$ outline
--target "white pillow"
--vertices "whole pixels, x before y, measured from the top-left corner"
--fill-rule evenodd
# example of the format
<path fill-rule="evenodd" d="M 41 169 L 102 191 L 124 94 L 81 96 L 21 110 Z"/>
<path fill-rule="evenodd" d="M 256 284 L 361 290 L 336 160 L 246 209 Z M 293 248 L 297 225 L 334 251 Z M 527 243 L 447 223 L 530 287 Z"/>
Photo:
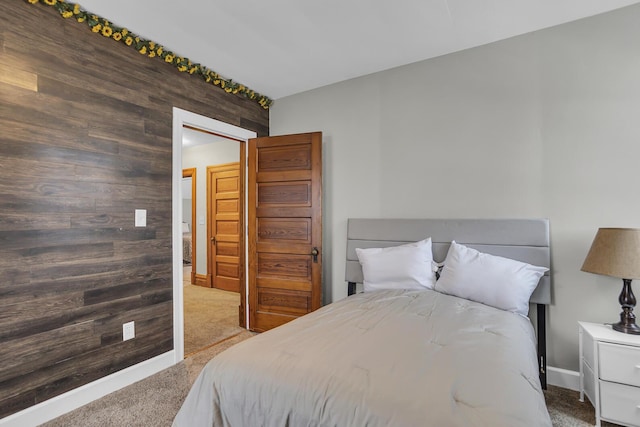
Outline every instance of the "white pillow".
<path fill-rule="evenodd" d="M 483 253 L 452 241 L 444 263 L 444 267 L 436 284 L 435 289 L 440 292 L 471 300 L 512 312 L 527 316 L 529 309 L 529 299 L 547 268 L 536 266 L 510 259 Z"/>
<path fill-rule="evenodd" d="M 356 248 L 356 253 L 361 264 L 364 278 L 363 287 L 365 292 L 384 289 L 433 289 L 436 281 L 432 258 L 431 237 L 421 241 L 404 245 L 384 248 Z"/>

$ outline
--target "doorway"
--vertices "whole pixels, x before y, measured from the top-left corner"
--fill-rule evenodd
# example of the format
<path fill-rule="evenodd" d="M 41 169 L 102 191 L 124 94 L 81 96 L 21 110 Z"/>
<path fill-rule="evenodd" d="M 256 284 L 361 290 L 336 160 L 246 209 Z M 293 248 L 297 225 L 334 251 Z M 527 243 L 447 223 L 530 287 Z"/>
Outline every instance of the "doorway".
<path fill-rule="evenodd" d="M 191 126 L 186 126 L 183 132 L 182 165 L 184 170 L 195 170 L 196 183 L 194 205 L 196 219 L 193 233 L 196 237 L 195 264 L 195 280 L 184 283 L 184 334 L 185 356 L 196 353 L 241 332 L 240 321 L 241 304 L 240 283 L 244 281 L 243 269 L 244 261 L 242 248 L 244 239 L 242 215 L 243 183 L 240 179 L 240 158 L 243 152 L 244 141 L 239 141 Z M 183 207 L 183 222 L 188 206 L 186 202 Z"/>
<path fill-rule="evenodd" d="M 173 133 L 173 218 L 174 286 L 174 338 L 176 358 L 176 363 L 185 357 L 185 298 L 183 290 L 185 276 L 183 267 L 182 248 L 181 223 L 184 219 L 184 210 L 182 206 L 182 188 L 181 184 L 184 155 L 182 144 L 183 139 L 192 132 L 203 134 L 214 135 L 233 142 L 236 154 L 236 162 L 243 166 L 247 163 L 244 159 L 244 144 L 247 140 L 256 136 L 255 132 L 244 129 L 176 108 L 174 108 Z M 207 226 L 207 214 L 198 212 L 196 207 L 192 227 L 196 243 L 193 245 L 194 275 L 193 281 L 187 276 L 187 282 L 202 282 L 207 283 L 207 276 L 206 245 L 210 244 L 210 239 L 197 237 L 199 229 L 205 230 L 205 237 Z M 241 331 L 239 324 L 247 325 L 246 316 L 246 294 L 246 262 L 240 273 L 239 290 L 238 300 L 235 305 L 234 327 Z M 241 258 L 243 262 L 246 258 L 246 247 L 242 238 Z M 206 194 L 198 195 L 196 190 L 195 200 L 207 200 Z M 209 165 L 213 165 L 218 162 L 229 163 L 223 159 L 209 161 Z M 198 183 L 206 183 L 206 177 L 203 173 L 203 177 L 194 181 Z M 203 325 L 205 329 L 213 325 Z M 198 175 L 198 166 L 194 175 Z M 206 174 L 206 166 L 203 171 Z M 243 224 L 246 218 L 242 218 Z"/>

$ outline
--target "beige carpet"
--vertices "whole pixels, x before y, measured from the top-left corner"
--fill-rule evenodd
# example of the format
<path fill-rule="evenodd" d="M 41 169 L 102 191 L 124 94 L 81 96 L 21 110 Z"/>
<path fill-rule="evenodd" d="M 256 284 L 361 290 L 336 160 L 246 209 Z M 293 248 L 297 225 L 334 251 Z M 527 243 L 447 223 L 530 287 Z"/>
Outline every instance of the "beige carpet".
<path fill-rule="evenodd" d="M 189 388 L 205 364 L 213 357 L 229 347 L 254 335 L 248 331 L 242 332 L 186 359 L 182 362 L 153 376 L 111 394 L 43 425 L 47 427 L 99 427 L 122 426 L 143 427 L 152 426 L 156 427 L 171 426 L 172 421 L 185 398 Z M 593 407 L 587 402 L 582 403 L 578 401 L 579 393 L 574 391 L 551 386 L 544 394 L 554 427 L 585 427 L 594 425 L 595 419 Z M 610 427 L 617 425 L 604 422 L 602 427 Z"/>
<path fill-rule="evenodd" d="M 579 392 L 553 386 L 549 386 L 545 393 L 545 397 L 550 415 L 554 426 L 569 427 L 590 427 L 595 425 L 595 411 L 593 407 L 589 402 L 585 395 L 585 402 L 579 402 Z M 612 427 L 619 425 L 602 421 L 601 427 Z"/>
<path fill-rule="evenodd" d="M 184 292 L 184 352 L 187 356 L 204 348 L 243 331 L 244 329 L 238 326 L 239 322 L 238 311 L 239 313 L 240 293 L 224 291 L 216 289 L 186 284 L 183 286 Z"/>

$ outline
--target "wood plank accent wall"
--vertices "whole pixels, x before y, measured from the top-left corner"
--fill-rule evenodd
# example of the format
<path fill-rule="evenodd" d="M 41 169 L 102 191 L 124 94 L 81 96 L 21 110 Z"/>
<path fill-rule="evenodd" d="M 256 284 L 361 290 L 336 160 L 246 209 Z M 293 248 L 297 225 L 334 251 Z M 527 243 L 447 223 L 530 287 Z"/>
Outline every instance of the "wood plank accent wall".
<path fill-rule="evenodd" d="M 177 107 L 255 131 L 261 136 L 268 135 L 268 112 L 254 102 L 225 92 L 156 59 L 149 59 L 124 45 L 90 32 L 84 24 L 62 19 L 53 8 L 35 7 L 22 1 L 11 1 L 0 15 L 0 243 L 0 418 L 132 365 L 173 349 L 171 220 L 172 214 L 172 107 Z M 122 323 L 136 321 L 136 339 L 122 342 Z M 147 209 L 147 228 L 134 228 L 134 209 Z"/>

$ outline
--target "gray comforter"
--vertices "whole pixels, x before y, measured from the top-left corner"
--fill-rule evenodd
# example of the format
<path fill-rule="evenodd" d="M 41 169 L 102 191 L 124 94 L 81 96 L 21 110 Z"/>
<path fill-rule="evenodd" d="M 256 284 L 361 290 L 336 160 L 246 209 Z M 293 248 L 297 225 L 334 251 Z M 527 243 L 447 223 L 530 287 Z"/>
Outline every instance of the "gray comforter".
<path fill-rule="evenodd" d="M 378 291 L 351 296 L 268 332 L 259 335 L 234 346 L 212 359 L 200 374 L 173 423 L 174 427 L 231 426 L 551 426 L 538 376 L 533 328 L 527 318 L 477 303 L 431 291 Z"/>

